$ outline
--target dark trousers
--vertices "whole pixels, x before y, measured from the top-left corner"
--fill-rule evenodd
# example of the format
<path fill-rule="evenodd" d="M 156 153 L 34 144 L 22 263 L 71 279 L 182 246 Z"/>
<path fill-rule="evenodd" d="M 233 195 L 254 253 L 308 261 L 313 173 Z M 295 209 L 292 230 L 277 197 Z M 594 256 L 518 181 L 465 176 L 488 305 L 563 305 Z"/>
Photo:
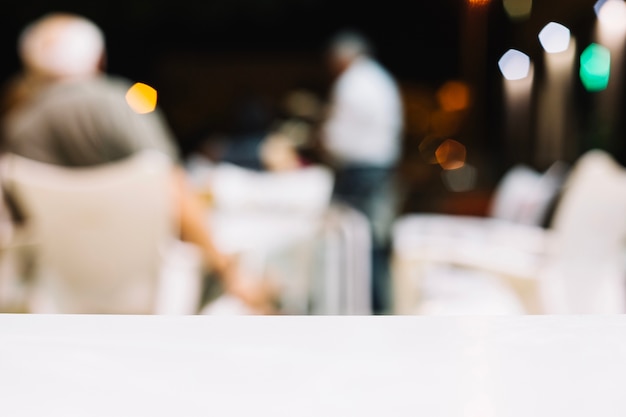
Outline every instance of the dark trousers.
<path fill-rule="evenodd" d="M 388 168 L 361 166 L 352 166 L 336 170 L 333 197 L 336 201 L 344 203 L 362 212 L 367 218 L 369 222 L 372 245 L 371 255 L 372 277 L 372 306 L 374 314 L 382 314 L 389 308 L 389 279 L 390 245 L 389 239 L 386 233 L 381 234 L 375 230 L 374 223 L 377 219 L 378 213 L 376 207 L 380 207 L 380 204 L 393 204 L 393 201 L 386 201 L 389 189 L 393 185 L 394 171 Z"/>

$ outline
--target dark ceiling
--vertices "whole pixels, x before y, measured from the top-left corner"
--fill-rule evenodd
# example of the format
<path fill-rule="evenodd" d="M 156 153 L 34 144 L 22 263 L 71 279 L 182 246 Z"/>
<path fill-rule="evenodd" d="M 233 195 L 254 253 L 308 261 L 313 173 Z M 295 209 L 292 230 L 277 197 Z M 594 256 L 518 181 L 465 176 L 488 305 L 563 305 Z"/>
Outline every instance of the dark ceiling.
<path fill-rule="evenodd" d="M 336 30 L 347 27 L 357 28 L 369 36 L 377 48 L 379 58 L 401 82 L 436 85 L 448 79 L 462 77 L 462 51 L 468 29 L 464 25 L 469 0 L 420 0 L 416 1 L 388 0 L 373 2 L 349 0 L 116 0 L 89 2 L 82 0 L 10 0 L 4 3 L 0 20 L 0 45 L 3 55 L 0 77 L 5 79 L 18 69 L 15 42 L 18 32 L 28 22 L 49 11 L 68 11 L 83 14 L 100 25 L 107 35 L 109 71 L 134 79 L 150 81 L 162 90 L 162 103 L 179 138 L 184 138 L 204 129 L 221 128 L 235 96 L 245 88 L 258 88 L 266 94 L 276 94 L 288 87 L 288 82 L 296 83 L 323 71 L 320 53 L 326 41 Z M 469 23 L 481 26 L 469 29 L 484 32 L 484 56 L 477 55 L 475 64 L 482 72 L 486 111 L 496 115 L 499 108 L 497 59 L 509 48 L 521 49 L 535 59 L 542 59 L 537 34 L 547 22 L 556 21 L 569 26 L 581 46 L 589 42 L 595 18 L 592 0 L 534 0 L 531 18 L 513 22 L 504 11 L 502 0 L 490 0 L 484 20 Z M 493 116 L 489 122 L 496 133 L 499 128 L 497 117 Z"/>
<path fill-rule="evenodd" d="M 459 29 L 465 0 L 402 1 L 396 0 L 369 2 L 346 0 L 136 0 L 87 2 L 83 0 L 11 0 L 3 4 L 0 26 L 3 36 L 0 44 L 6 58 L 0 76 L 5 76 L 16 67 L 14 44 L 17 33 L 24 24 L 48 11 L 61 10 L 82 13 L 102 26 L 108 37 L 111 66 L 120 72 L 144 71 L 155 56 L 165 50 L 188 50 L 210 52 L 270 52 L 317 51 L 333 31 L 346 26 L 356 27 L 369 34 L 377 46 L 382 59 L 402 78 L 430 80 L 452 75 L 458 68 Z M 504 12 L 500 1 L 491 0 L 488 27 L 490 52 L 496 55 L 509 45 L 536 50 L 536 34 L 546 22 L 555 20 L 568 25 L 583 36 L 593 21 L 593 2 L 586 0 L 535 0 L 531 18 L 522 22 L 511 22 Z"/>

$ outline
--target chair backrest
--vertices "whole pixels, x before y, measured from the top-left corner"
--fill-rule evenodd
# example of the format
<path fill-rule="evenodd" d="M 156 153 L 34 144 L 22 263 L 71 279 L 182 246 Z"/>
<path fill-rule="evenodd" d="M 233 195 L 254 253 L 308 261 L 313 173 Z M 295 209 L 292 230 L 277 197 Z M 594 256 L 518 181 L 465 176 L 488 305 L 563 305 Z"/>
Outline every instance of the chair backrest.
<path fill-rule="evenodd" d="M 330 203 L 334 181 L 333 173 L 327 168 L 321 165 L 315 165 L 289 171 L 271 172 L 259 172 L 225 163 L 217 166 L 213 169 L 208 182 L 213 196 L 213 203 L 216 209 L 223 209 L 229 211 L 251 210 L 256 211 L 267 211 L 287 214 L 291 213 L 319 215 L 327 209 Z"/>
<path fill-rule="evenodd" d="M 581 156 L 574 166 L 563 188 L 563 194 L 556 208 L 551 226 L 557 239 L 550 251 L 549 261 L 544 270 L 542 281 L 549 312 L 584 313 L 626 313 L 625 289 L 626 265 L 624 253 L 626 238 L 626 170 L 607 153 L 600 150 L 591 150 Z"/>
<path fill-rule="evenodd" d="M 568 169 L 567 165 L 561 161 L 556 161 L 545 172 L 540 172 L 528 166 L 521 164 L 516 165 L 507 171 L 498 184 L 488 210 L 489 217 L 497 218 L 527 225 L 540 226 L 545 223 L 551 205 L 559 193 L 564 181 L 567 177 Z"/>
<path fill-rule="evenodd" d="M 17 200 L 36 236 L 38 271 L 32 308 L 33 312 L 149 314 L 153 311 L 159 279 L 159 272 L 165 251 L 175 236 L 174 209 L 171 204 L 169 178 L 170 164 L 166 156 L 154 151 L 143 151 L 121 161 L 95 167 L 75 168 L 60 167 L 34 161 L 12 154 L 5 155 L 1 161 L 5 185 Z"/>

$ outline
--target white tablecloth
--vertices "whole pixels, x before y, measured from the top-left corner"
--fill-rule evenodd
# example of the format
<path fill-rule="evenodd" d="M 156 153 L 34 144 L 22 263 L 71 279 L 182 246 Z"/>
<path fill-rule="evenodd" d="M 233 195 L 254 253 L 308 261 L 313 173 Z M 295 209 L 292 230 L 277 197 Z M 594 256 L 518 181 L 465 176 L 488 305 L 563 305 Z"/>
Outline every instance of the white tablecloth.
<path fill-rule="evenodd" d="M 261 316 L 233 317 L 187 316 L 76 316 L 0 315 L 0 415 L 13 417 L 182 416 L 312 416 L 430 416 L 537 417 L 626 416 L 626 316 L 419 317 L 380 316 L 372 317 L 277 317 Z"/>

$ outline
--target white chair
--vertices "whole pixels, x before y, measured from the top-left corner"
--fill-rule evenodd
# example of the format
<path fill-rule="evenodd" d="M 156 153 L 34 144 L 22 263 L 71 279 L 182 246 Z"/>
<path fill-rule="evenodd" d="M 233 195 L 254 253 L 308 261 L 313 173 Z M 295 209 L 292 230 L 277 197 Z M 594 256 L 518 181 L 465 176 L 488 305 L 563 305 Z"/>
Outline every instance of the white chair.
<path fill-rule="evenodd" d="M 626 230 L 626 170 L 607 153 L 599 150 L 592 150 L 580 159 L 565 186 L 563 196 L 555 212 L 552 227 L 553 235 L 546 250 L 545 258 L 539 272 L 540 295 L 545 311 L 551 313 L 575 313 L 616 314 L 626 313 L 625 283 L 626 275 L 626 259 L 625 255 Z"/>
<path fill-rule="evenodd" d="M 491 218 L 506 220 L 516 223 L 540 226 L 546 222 L 550 207 L 560 191 L 564 181 L 567 177 L 569 166 L 562 161 L 555 161 L 545 172 L 540 172 L 524 164 L 518 164 L 509 169 L 499 182 L 495 190 L 489 206 L 487 216 Z"/>
<path fill-rule="evenodd" d="M 372 291 L 371 250 L 372 244 L 370 230 L 370 225 L 366 216 L 358 210 L 347 205 L 338 203 L 332 203 L 325 215 L 320 234 L 316 241 L 316 255 L 310 265 L 310 269 L 313 276 L 311 287 L 311 313 L 319 315 L 369 315 L 373 312 L 371 303 Z"/>
<path fill-rule="evenodd" d="M 567 164 L 557 160 L 543 173 L 523 164 L 518 164 L 509 169 L 497 184 L 490 202 L 486 217 L 451 215 L 432 213 L 413 213 L 401 216 L 396 219 L 392 228 L 393 254 L 392 258 L 394 311 L 398 314 L 456 314 L 464 310 L 467 314 L 518 314 L 530 310 L 534 311 L 536 307 L 527 295 L 529 290 L 523 285 L 516 290 L 523 292 L 526 297 L 520 301 L 518 295 L 490 272 L 483 271 L 478 268 L 469 272 L 467 266 L 471 264 L 481 264 L 483 256 L 494 255 L 483 250 L 485 244 L 496 245 L 513 240 L 516 245 L 529 250 L 522 255 L 516 250 L 501 249 L 492 264 L 499 262 L 509 269 L 513 265 L 523 269 L 534 255 L 530 249 L 542 244 L 543 230 L 538 230 L 546 220 L 551 206 L 558 195 L 568 171 Z"/>
<path fill-rule="evenodd" d="M 206 197 L 210 202 L 207 208 L 207 222 L 213 234 L 216 246 L 225 253 L 238 255 L 242 269 L 250 276 L 269 279 L 280 288 L 282 314 L 306 314 L 308 310 L 313 254 L 320 230 L 330 203 L 334 179 L 332 171 L 320 164 L 292 170 L 278 171 L 256 171 L 228 163 L 213 163 L 197 155 L 187 161 L 187 171 L 197 193 Z M 233 314 L 237 311 L 247 314 L 236 300 L 221 297 L 201 309 L 208 314 Z"/>
<path fill-rule="evenodd" d="M 434 265 L 458 268 L 495 276 L 500 284 L 516 295 L 527 313 L 622 313 L 626 311 L 624 296 L 624 279 L 626 275 L 624 248 L 626 233 L 626 171 L 605 152 L 593 149 L 580 157 L 567 177 L 549 229 L 495 219 L 472 219 L 474 230 L 468 230 L 467 221 L 459 220 L 460 227 L 456 230 L 453 217 L 432 215 L 430 221 L 421 215 L 408 215 L 397 221 L 394 237 L 395 264 L 394 281 L 398 313 L 403 314 L 417 314 L 426 299 L 424 269 Z M 428 229 L 438 220 L 449 229 L 449 233 L 429 233 Z M 452 301 L 442 296 L 439 300 L 443 305 Z"/>
<path fill-rule="evenodd" d="M 396 219 L 392 233 L 392 278 L 393 310 L 395 314 L 491 314 L 518 314 L 534 309 L 533 301 L 521 297 L 508 283 L 498 278 L 501 271 L 518 271 L 511 278 L 513 284 L 521 286 L 520 291 L 528 291 L 524 281 L 518 283 L 519 275 L 525 277 L 533 272 L 536 253 L 532 250 L 543 247 L 544 230 L 538 227 L 521 225 L 500 219 L 432 214 L 406 214 Z M 490 269 L 482 267 L 489 262 Z"/>
<path fill-rule="evenodd" d="M 321 165 L 313 165 L 293 170 L 277 171 L 256 171 L 240 167 L 233 164 L 223 163 L 216 166 L 207 175 L 205 185 L 211 190 L 213 209 L 232 212 L 243 211 L 266 212 L 275 214 L 318 215 L 327 208 L 331 197 L 334 180 L 331 170 Z"/>
<path fill-rule="evenodd" d="M 50 165 L 11 154 L 4 155 L 0 162 L 6 189 L 13 195 L 25 214 L 34 238 L 37 266 L 29 304 L 29 311 L 38 313 L 194 314 L 199 306 L 201 268 L 199 253 L 193 246 L 177 241 L 178 229 L 171 197 L 170 161 L 157 151 L 143 151 L 121 161 L 93 167 L 70 168 Z"/>
<path fill-rule="evenodd" d="M 239 254 L 243 265 L 256 276 L 266 276 L 280 287 L 282 314 L 371 314 L 370 297 L 370 252 L 369 227 L 364 216 L 355 210 L 331 202 L 334 178 L 331 170 L 319 164 L 292 170 L 259 172 L 225 163 L 213 165 L 197 157 L 189 161 L 188 168 L 199 193 L 210 195 L 211 207 L 207 215 L 217 246 L 225 252 Z M 212 314 L 229 314 L 241 310 L 235 300 L 221 299 L 202 310 Z"/>

